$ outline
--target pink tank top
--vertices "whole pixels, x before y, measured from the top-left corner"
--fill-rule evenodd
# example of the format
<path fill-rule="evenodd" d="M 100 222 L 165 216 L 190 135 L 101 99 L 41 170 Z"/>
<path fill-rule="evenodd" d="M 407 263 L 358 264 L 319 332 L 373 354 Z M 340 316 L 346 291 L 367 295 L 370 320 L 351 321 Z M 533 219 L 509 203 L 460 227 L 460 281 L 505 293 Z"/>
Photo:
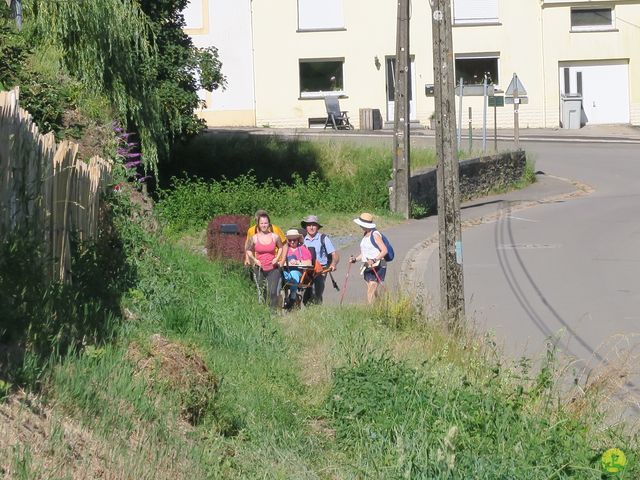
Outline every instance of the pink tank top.
<path fill-rule="evenodd" d="M 255 256 L 262 266 L 262 270 L 266 272 L 273 270 L 275 268 L 272 262 L 275 257 L 276 251 L 276 244 L 272 234 L 271 239 L 268 244 L 263 244 L 259 242 L 257 236 L 255 240 Z"/>

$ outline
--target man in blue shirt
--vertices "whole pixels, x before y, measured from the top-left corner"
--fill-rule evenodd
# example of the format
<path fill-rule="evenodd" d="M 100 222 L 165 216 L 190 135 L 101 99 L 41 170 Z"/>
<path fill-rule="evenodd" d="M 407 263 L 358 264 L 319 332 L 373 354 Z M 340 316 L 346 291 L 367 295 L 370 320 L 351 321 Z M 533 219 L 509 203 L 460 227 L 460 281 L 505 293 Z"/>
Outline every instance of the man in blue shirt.
<path fill-rule="evenodd" d="M 304 239 L 304 243 L 308 248 L 313 247 L 316 253 L 316 258 L 326 271 L 331 272 L 335 270 L 339 260 L 339 256 L 329 237 L 327 235 L 319 233 L 319 229 L 322 228 L 317 215 L 309 215 L 302 220 L 301 225 L 306 231 Z M 320 304 L 322 303 L 327 273 L 316 275 L 312 289 L 307 290 L 311 295 L 309 299 L 313 302 Z"/>

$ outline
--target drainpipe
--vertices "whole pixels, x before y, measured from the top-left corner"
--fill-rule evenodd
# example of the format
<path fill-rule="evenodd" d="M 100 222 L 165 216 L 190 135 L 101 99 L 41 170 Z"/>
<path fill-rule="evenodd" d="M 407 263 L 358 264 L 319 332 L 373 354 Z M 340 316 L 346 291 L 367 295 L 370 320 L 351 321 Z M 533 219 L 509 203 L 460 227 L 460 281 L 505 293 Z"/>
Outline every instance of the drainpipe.
<path fill-rule="evenodd" d="M 255 57 L 254 27 L 253 22 L 254 18 L 253 9 L 253 0 L 249 0 L 250 4 L 250 26 L 251 48 L 251 56 L 252 78 L 253 99 L 254 119 L 254 126 L 257 126 L 257 110 L 256 87 Z"/>
<path fill-rule="evenodd" d="M 540 4 L 540 10 L 541 40 L 542 81 L 543 91 L 543 128 L 547 128 L 547 116 L 546 93 L 546 84 L 545 61 L 545 49 L 544 26 L 544 5 L 542 1 Z"/>

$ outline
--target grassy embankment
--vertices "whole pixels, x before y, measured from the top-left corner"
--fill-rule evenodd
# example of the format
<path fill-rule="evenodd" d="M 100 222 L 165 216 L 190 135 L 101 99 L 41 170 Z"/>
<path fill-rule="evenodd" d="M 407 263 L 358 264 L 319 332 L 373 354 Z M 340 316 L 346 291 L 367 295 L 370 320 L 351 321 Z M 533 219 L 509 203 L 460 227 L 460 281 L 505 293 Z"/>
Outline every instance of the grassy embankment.
<path fill-rule="evenodd" d="M 43 444 L 26 443 L 4 453 L 15 467 L 29 473 L 22 478 L 63 478 L 70 465 L 86 469 L 87 479 L 103 468 L 120 478 L 601 478 L 599 455 L 609 447 L 621 447 L 629 457 L 629 467 L 622 478 L 638 478 L 633 439 L 619 426 L 606 428 L 597 409 L 598 392 L 589 392 L 568 404 L 557 395 L 553 362 L 533 376 L 523 368 L 508 366 L 488 341 L 463 331 L 452 336 L 436 319 L 425 319 L 402 298 L 375 307 L 315 308 L 285 316 L 271 316 L 265 307 L 256 305 L 254 291 L 242 271 L 220 264 L 213 264 L 176 246 L 149 242 L 138 265 L 139 281 L 124 303 L 129 318 L 119 326 L 115 340 L 65 359 L 53 367 L 44 398 L 52 407 L 51 434 Z M 73 443 L 67 428 L 70 417 L 90 433 L 88 451 Z M 200 370 L 186 360 L 201 358 L 210 373 Z M 188 352 L 180 364 L 180 351 Z"/>
<path fill-rule="evenodd" d="M 620 427 L 607 427 L 601 420 L 598 391 L 575 392 L 571 403 L 556 388 L 557 371 L 552 356 L 537 375 L 528 371 L 526 362 L 510 367 L 488 340 L 463 329 L 452 334 L 436 319 L 426 319 L 404 298 L 389 299 L 376 307 L 316 307 L 284 316 L 271 316 L 267 308 L 256 304 L 254 288 L 241 269 L 207 261 L 170 241 L 159 239 L 126 220 L 119 230 L 131 282 L 121 304 L 122 318 L 114 318 L 110 334 L 82 343 L 68 355 L 56 357 L 37 378 L 41 394 L 21 404 L 42 422 L 42 431 L 9 430 L 0 449 L 0 464 L 12 478 L 96 478 L 102 474 L 123 478 L 603 478 L 598 458 L 605 449 L 618 446 L 626 452 L 630 463 L 621 478 L 638 478 L 637 440 Z M 199 207 L 208 197 L 191 198 L 180 190 L 178 197 L 165 196 L 181 208 L 160 210 L 165 220 L 199 218 Z M 175 231 L 201 229 L 208 216 L 192 223 L 172 223 Z M 298 220 L 300 213 L 278 217 L 285 226 Z M 280 203 L 263 204 L 267 196 L 253 199 L 273 211 Z M 2 410 L 20 419 L 9 403 Z M 371 209 L 381 213 L 384 207 L 373 205 Z M 183 212 L 172 217 L 165 212 Z"/>

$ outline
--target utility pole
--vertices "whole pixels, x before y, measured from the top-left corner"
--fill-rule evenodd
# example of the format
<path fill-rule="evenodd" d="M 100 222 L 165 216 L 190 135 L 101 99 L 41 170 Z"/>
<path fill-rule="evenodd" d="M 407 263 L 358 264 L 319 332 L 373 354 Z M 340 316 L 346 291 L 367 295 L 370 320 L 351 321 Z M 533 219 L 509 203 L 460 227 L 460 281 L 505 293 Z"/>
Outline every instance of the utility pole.
<path fill-rule="evenodd" d="M 18 30 L 22 30 L 22 0 L 6 0 L 7 5 L 10 7 L 12 14 L 13 18 L 15 18 L 16 25 Z"/>
<path fill-rule="evenodd" d="M 409 189 L 410 167 L 410 155 L 409 84 L 410 79 L 409 70 L 410 61 L 409 44 L 409 17 L 410 5 L 409 0 L 398 0 L 397 23 L 396 53 L 395 62 L 396 66 L 394 78 L 395 85 L 394 100 L 393 180 L 392 210 L 408 219 L 410 215 L 410 194 Z"/>
<path fill-rule="evenodd" d="M 437 175 L 437 196 L 438 210 L 441 310 L 445 313 L 451 327 L 456 327 L 463 318 L 465 309 L 464 304 L 463 277 L 458 163 L 456 139 L 455 104 L 455 77 L 454 79 L 450 0 L 430 0 L 432 11 L 433 57 L 435 93 L 436 151 L 438 160 Z"/>

